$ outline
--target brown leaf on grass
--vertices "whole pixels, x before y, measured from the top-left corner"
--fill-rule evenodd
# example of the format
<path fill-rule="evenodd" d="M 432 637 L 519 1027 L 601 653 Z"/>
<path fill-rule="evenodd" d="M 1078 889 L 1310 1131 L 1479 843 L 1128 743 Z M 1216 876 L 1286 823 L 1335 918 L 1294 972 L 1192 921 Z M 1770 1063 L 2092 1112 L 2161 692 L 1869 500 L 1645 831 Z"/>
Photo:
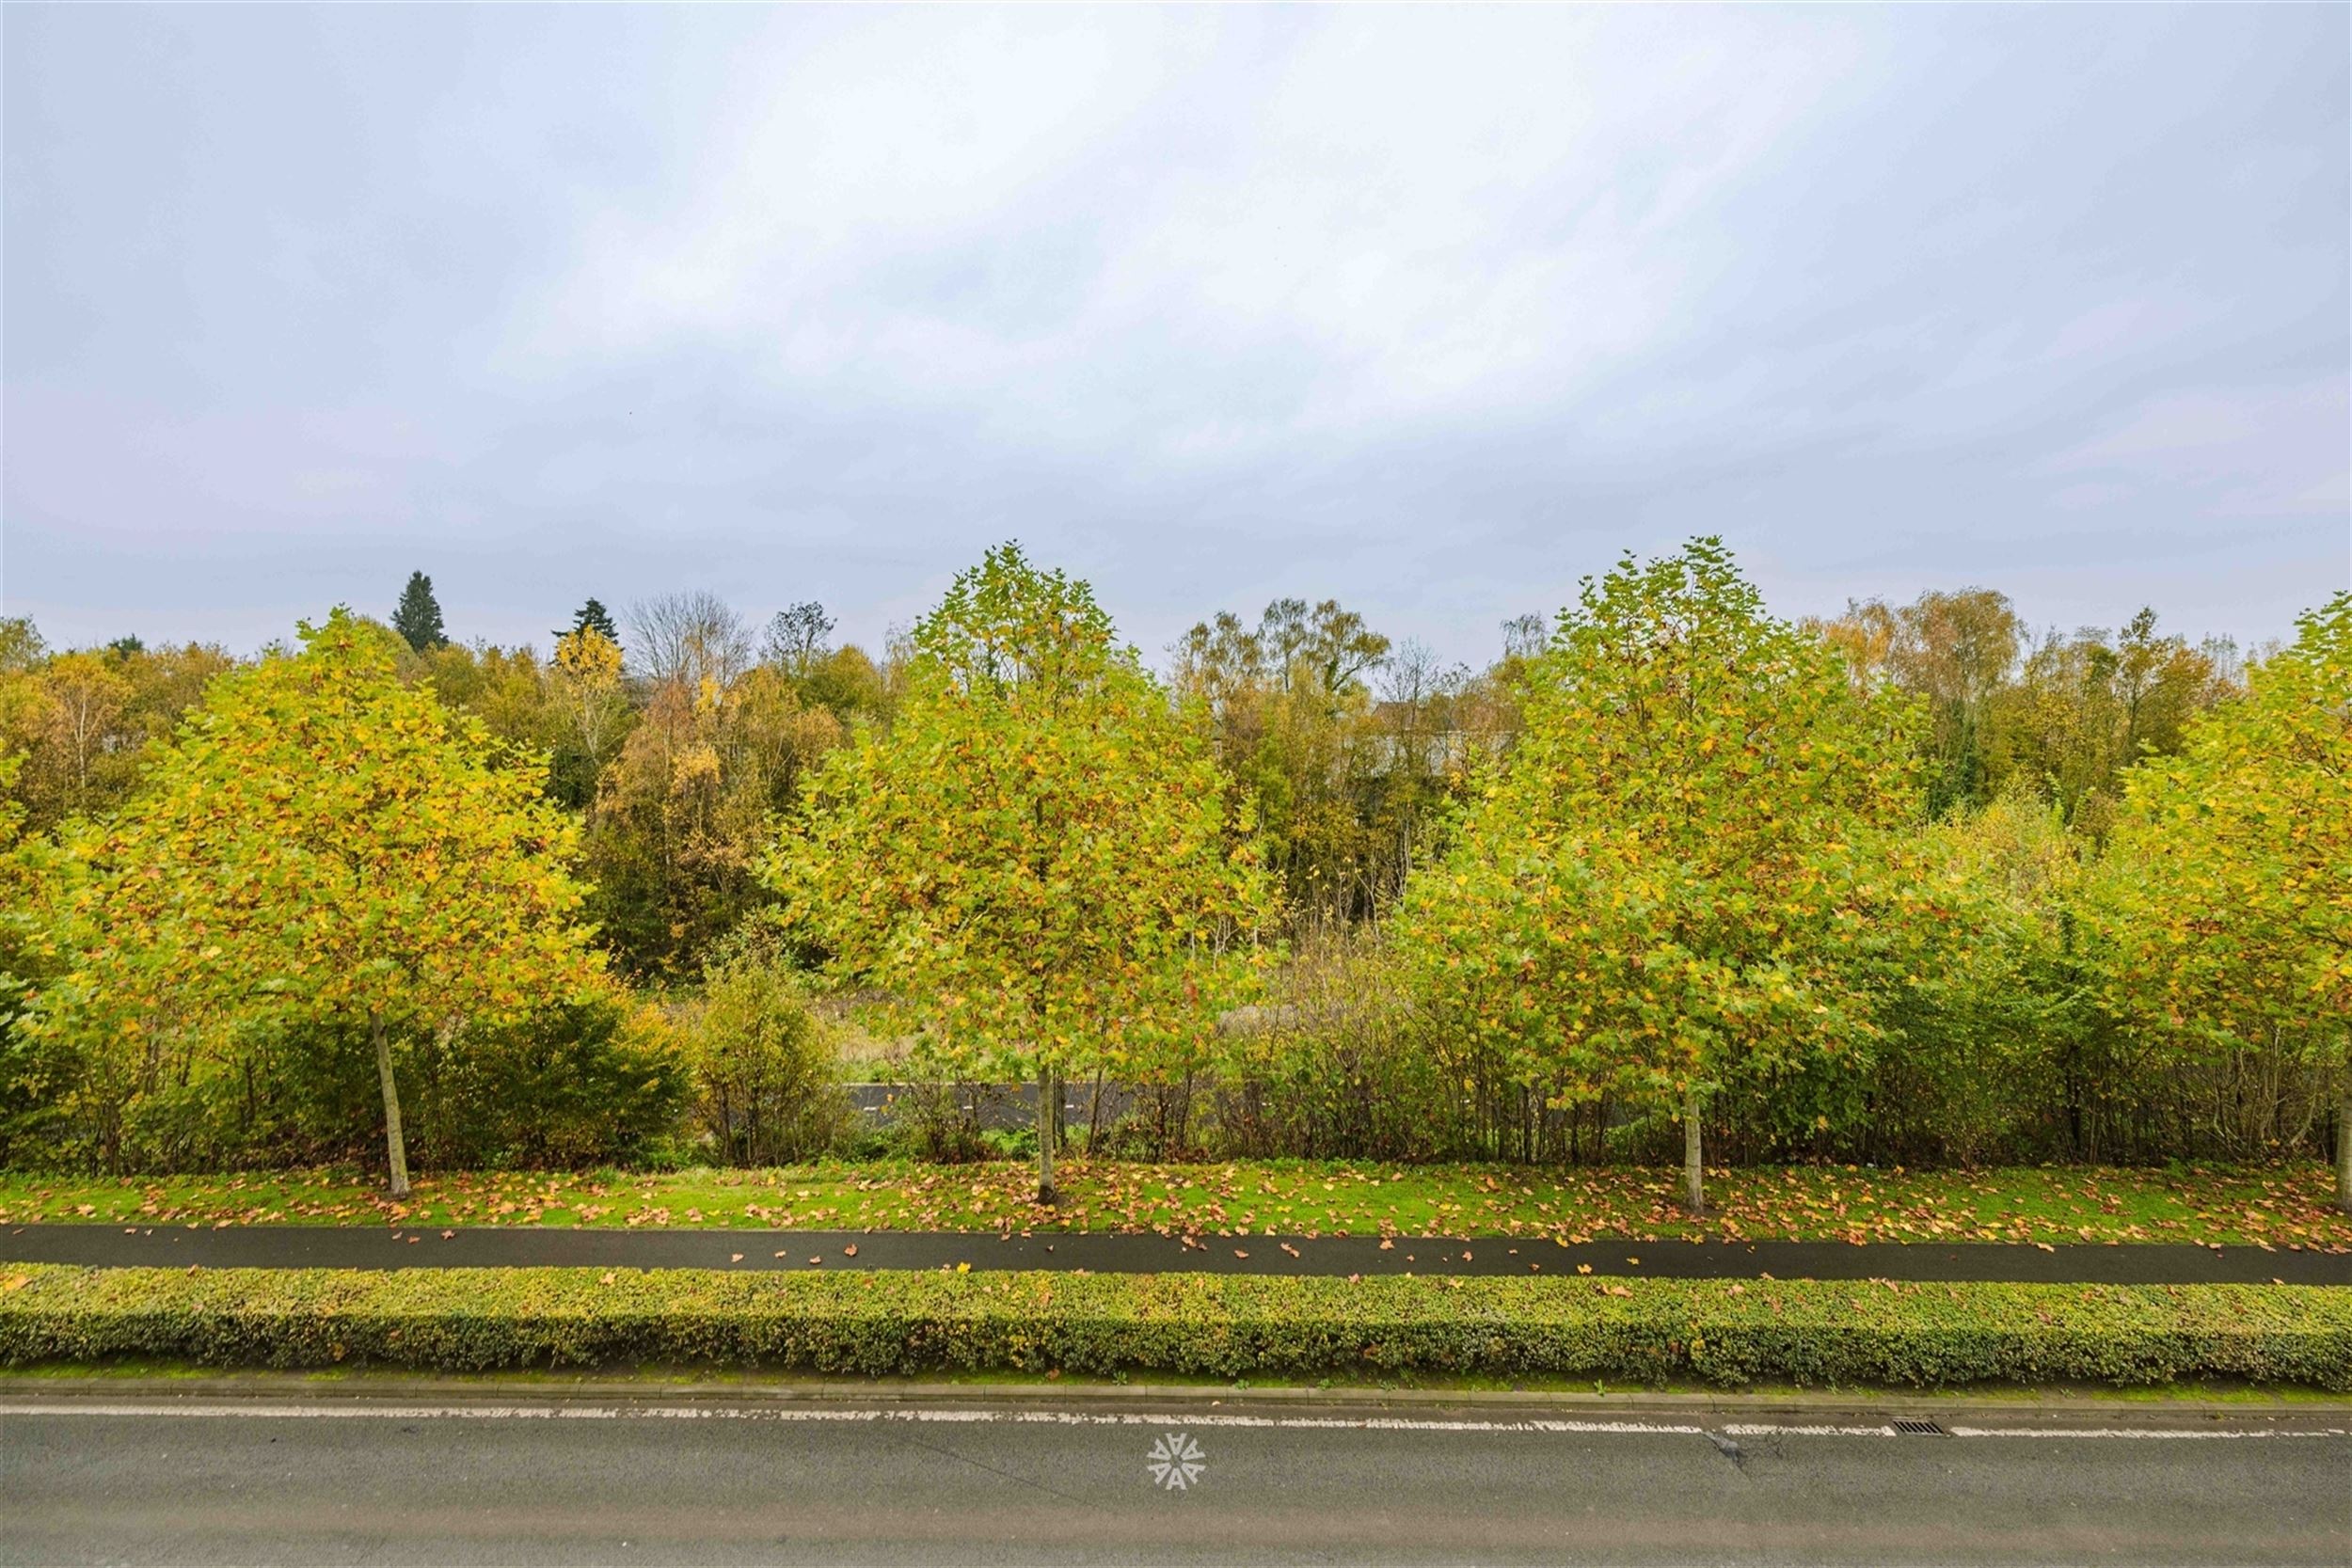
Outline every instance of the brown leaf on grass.
<path fill-rule="evenodd" d="M 616 1277 L 615 1273 L 609 1271 L 601 1275 L 601 1283 L 608 1286 L 615 1283 Z"/>

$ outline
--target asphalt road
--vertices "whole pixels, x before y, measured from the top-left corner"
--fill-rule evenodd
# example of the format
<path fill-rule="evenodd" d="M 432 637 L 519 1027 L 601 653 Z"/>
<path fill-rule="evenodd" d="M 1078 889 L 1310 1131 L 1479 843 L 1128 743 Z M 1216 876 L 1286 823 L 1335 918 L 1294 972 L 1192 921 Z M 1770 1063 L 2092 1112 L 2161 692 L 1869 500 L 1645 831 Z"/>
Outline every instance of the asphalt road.
<path fill-rule="evenodd" d="M 2307 1250 L 2164 1244 L 2042 1246 L 2002 1243 L 1863 1243 L 1796 1242 L 1597 1242 L 1567 1245 L 1531 1237 L 1406 1238 L 1273 1236 L 1185 1238 L 1154 1234 L 773 1230 L 723 1227 L 660 1230 L 562 1227 L 227 1227 L 37 1224 L 0 1229 L 0 1260 L 92 1265 L 389 1269 L 523 1265 L 756 1270 L 976 1268 L 1328 1275 L 1398 1274 L 1529 1276 L 1583 1272 L 1621 1276 L 2026 1281 L 2129 1284 L 2264 1283 L 2352 1286 L 2352 1255 Z"/>
<path fill-rule="evenodd" d="M 2179 1424 L 2154 1414 L 2125 1429 L 2046 1425 L 2026 1411 L 1945 1436 L 1897 1434 L 1865 1413 L 1851 1433 L 1745 1424 L 1724 1415 L 1604 1420 L 1589 1409 L 1547 1419 L 1520 1408 L 1375 1415 L 1336 1409 L 1266 1414 L 1227 1408 L 707 1406 L 371 1404 L 348 1399 L 275 1403 L 24 1399 L 0 1400 L 0 1561 L 18 1563 L 1140 1562 L 2313 1563 L 2352 1561 L 2352 1440 L 2327 1416 Z M 1172 1491 L 1149 1467 L 1170 1437 L 1200 1468 Z"/>

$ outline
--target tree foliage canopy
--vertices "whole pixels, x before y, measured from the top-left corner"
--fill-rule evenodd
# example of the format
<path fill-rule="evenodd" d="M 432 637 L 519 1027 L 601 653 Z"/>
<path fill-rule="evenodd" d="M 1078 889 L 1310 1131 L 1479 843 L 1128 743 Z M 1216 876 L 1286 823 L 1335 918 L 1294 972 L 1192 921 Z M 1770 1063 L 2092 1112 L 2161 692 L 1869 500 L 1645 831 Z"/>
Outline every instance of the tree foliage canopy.
<path fill-rule="evenodd" d="M 1250 935 L 1259 921 L 1263 895 L 1247 853 L 1228 849 L 1233 810 L 1197 721 L 1175 708 L 1130 649 L 1120 647 L 1084 583 L 1036 568 L 1009 545 L 957 578 L 941 605 L 916 627 L 902 702 L 887 736 L 866 732 L 816 769 L 805 818 L 788 832 L 767 870 L 792 936 L 824 954 L 835 977 L 896 990 L 961 1061 L 1025 1071 L 1106 1064 L 1115 1071 L 1136 1067 L 1153 1045 L 1203 1013 L 1202 958 Z"/>
<path fill-rule="evenodd" d="M 600 968 L 574 917 L 583 895 L 565 869 L 578 830 L 541 797 L 538 771 L 500 754 L 478 720 L 447 713 L 428 688 L 403 685 L 383 637 L 338 609 L 322 626 L 302 628 L 302 649 L 220 678 L 151 766 L 145 787 L 114 820 L 82 830 L 70 845 L 85 874 L 72 896 L 82 956 L 48 1001 L 56 1020 L 94 1020 L 133 1034 L 208 1013 L 283 1009 L 387 1021 L 507 1015 L 580 994 L 596 985 Z"/>
<path fill-rule="evenodd" d="M 2134 771 L 2087 907 L 2106 944 L 2106 983 L 2111 1007 L 2188 1042 L 2228 1049 L 2281 1037 L 2340 1072 L 2352 1072 L 2352 594 L 2342 594 L 2299 620 L 2296 642 L 2251 669 L 2246 697 L 2217 708 L 2192 726 L 2179 755 L 2151 759 Z"/>
<path fill-rule="evenodd" d="M 1879 857 L 1881 832 L 1916 819 L 1909 703 L 1856 692 L 1829 645 L 1769 616 L 1721 545 L 1710 538 L 1645 565 L 1628 558 L 1561 614 L 1551 643 L 1530 669 L 1523 731 L 1508 765 L 1467 812 L 1452 854 L 1415 879 L 1399 928 L 1438 1005 L 1510 1050 L 1533 1077 L 1572 1099 L 1607 1089 L 1650 1102 L 1687 1101 L 1722 1085 L 1732 1071 L 1785 1068 L 1807 1053 L 1854 1051 L 1873 1035 L 1871 1008 L 1839 957 L 1891 890 Z"/>

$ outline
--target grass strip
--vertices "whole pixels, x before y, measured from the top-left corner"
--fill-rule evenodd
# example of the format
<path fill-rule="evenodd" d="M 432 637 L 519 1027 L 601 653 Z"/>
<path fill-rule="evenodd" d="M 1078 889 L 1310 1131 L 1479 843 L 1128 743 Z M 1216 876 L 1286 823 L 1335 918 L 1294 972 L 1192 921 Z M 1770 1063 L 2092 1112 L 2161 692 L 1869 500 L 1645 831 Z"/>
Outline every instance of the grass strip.
<path fill-rule="evenodd" d="M 2081 1287 L 2054 1285 L 1371 1278 L 1267 1279 L 1194 1275 L 771 1274 L 567 1269 L 415 1271 L 142 1270 L 18 1265 L 0 1275 L 0 1365 L 167 1356 L 207 1366 L 297 1368 L 372 1364 L 450 1373 L 576 1365 L 739 1366 L 867 1375 L 1000 1370 L 1242 1378 L 1334 1373 L 1565 1376 L 1637 1383 L 1951 1386 L 1983 1382 L 2155 1385 L 2203 1376 L 2352 1391 L 2352 1291 L 2293 1286 Z"/>
<path fill-rule="evenodd" d="M 395 1203 L 355 1169 L 119 1179 L 31 1172 L 0 1173 L 0 1225 L 72 1222 L 126 1225 L 543 1225 L 597 1227 L 1148 1231 L 1203 1234 L 1502 1235 L 1653 1241 L 1694 1236 L 1850 1242 L 2182 1243 L 2352 1249 L 2352 1218 L 2332 1207 L 2332 1173 L 2317 1161 L 2260 1168 L 2055 1166 L 1971 1171 L 1813 1165 L 1726 1170 L 1710 1178 L 1711 1216 L 1695 1222 L 1679 1208 L 1678 1173 L 1652 1167 L 1575 1167 L 1271 1161 L 1173 1164 L 1076 1160 L 1059 1166 L 1063 1201 L 1051 1209 L 1034 1204 L 1034 1171 L 1018 1161 L 946 1166 L 904 1161 L 825 1162 L 793 1168 L 675 1172 L 455 1172 L 421 1175 L 409 1200 Z"/>

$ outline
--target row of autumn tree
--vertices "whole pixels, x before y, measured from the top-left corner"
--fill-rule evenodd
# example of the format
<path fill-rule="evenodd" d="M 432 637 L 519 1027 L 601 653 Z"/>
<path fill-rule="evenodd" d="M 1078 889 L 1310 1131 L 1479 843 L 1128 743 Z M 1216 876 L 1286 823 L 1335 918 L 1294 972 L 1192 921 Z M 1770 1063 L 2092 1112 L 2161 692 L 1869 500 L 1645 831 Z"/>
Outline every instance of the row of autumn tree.
<path fill-rule="evenodd" d="M 817 603 L 795 604 L 755 628 L 715 594 L 681 593 L 639 603 L 621 625 L 593 598 L 544 650 L 451 641 L 428 578 L 413 575 L 389 618 L 400 675 L 483 722 L 492 738 L 546 756 L 545 796 L 579 817 L 589 913 L 620 971 L 637 980 L 692 979 L 723 935 L 772 898 L 755 867 L 813 765 L 863 726 L 887 731 L 895 717 L 912 644 L 898 637 L 879 656 L 833 642 L 834 623 Z M 1168 688 L 1201 706 L 1227 786 L 1249 797 L 1286 936 L 1375 923 L 1393 908 L 1414 862 L 1431 852 L 1480 761 L 1506 753 L 1518 733 L 1522 680 L 1549 628 L 1533 614 L 1505 626 L 1502 656 L 1481 670 L 1443 663 L 1415 642 L 1396 644 L 1337 602 L 1279 599 L 1252 622 L 1224 611 L 1195 626 L 1169 651 Z M 1921 705 L 1919 787 L 1931 816 L 1947 818 L 2029 791 L 2095 849 L 2121 798 L 2122 772 L 2141 756 L 2176 753 L 2191 721 L 2243 685 L 2233 647 L 2159 634 L 2145 610 L 2120 631 L 2031 635 L 2003 594 L 1974 589 L 1925 594 L 1908 605 L 1863 602 L 1818 628 L 1849 656 L 1856 679 L 1910 692 Z M 5 792 L 32 833 L 113 814 L 138 786 L 150 748 L 168 736 L 212 679 L 238 666 L 227 651 L 201 643 L 149 648 L 131 637 L 99 649 L 49 652 L 29 622 L 0 620 L 0 755 L 23 758 Z"/>
<path fill-rule="evenodd" d="M 1281 941 L 1308 917 L 1380 910 L 1382 967 L 1406 1000 L 1426 1056 L 1515 1086 L 1539 1124 L 1602 1102 L 1681 1126 L 1696 1201 L 1702 1131 L 1733 1105 L 1779 1137 L 1893 1115 L 1964 1120 L 1976 1088 L 2048 1071 L 2166 1073 L 2254 1060 L 2295 1082 L 2267 1105 L 2274 1148 L 2311 1138 L 2317 1108 L 2347 1103 L 2347 601 L 2318 610 L 2232 695 L 2215 660 L 2139 630 L 2058 687 L 2104 691 L 2144 761 L 2026 774 L 2017 736 L 2058 736 L 2056 758 L 2078 760 L 2095 722 L 1994 722 L 2003 690 L 2038 691 L 2031 670 L 1988 685 L 1981 658 L 1935 653 L 1951 598 L 1804 627 L 1773 620 L 1716 543 L 1621 566 L 1483 677 L 1430 680 L 1453 709 L 1376 733 L 1361 769 L 1392 800 L 1422 773 L 1429 790 L 1396 830 L 1394 884 L 1331 895 L 1300 801 L 1348 787 L 1348 766 L 1249 771 L 1349 699 L 1390 650 L 1336 607 L 1279 606 L 1254 630 L 1224 616 L 1186 639 L 1172 693 L 1119 642 L 1083 584 L 993 551 L 866 682 L 874 708 L 844 718 L 798 681 L 830 659 L 813 608 L 783 655 L 756 660 L 708 603 L 631 628 L 661 676 L 636 705 L 613 639 L 585 612 L 534 683 L 574 735 L 638 711 L 634 731 L 701 737 L 662 754 L 673 781 L 723 774 L 713 733 L 764 669 L 780 712 L 827 716 L 846 739 L 809 746 L 730 856 L 765 924 L 831 983 L 887 994 L 947 1072 L 1161 1084 L 1250 1069 L 1209 1021 L 1282 981 Z M 607 808 L 608 764 L 584 815 L 562 805 L 561 765 L 520 764 L 452 674 L 404 682 L 421 651 L 340 612 L 291 654 L 219 677 L 120 805 L 19 850 L 29 1040 L 151 1041 L 292 1014 L 334 1020 L 373 1051 L 398 1172 L 395 1037 L 576 1001 L 609 984 L 588 923 L 602 889 L 573 878 Z"/>

